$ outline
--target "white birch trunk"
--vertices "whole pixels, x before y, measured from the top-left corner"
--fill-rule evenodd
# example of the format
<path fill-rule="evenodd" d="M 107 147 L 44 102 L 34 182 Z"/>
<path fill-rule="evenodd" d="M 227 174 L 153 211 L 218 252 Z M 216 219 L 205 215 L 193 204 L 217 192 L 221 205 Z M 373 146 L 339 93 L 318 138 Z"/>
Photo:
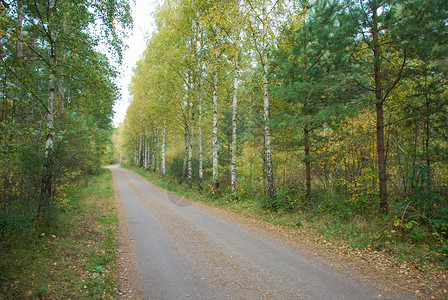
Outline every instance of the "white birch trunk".
<path fill-rule="evenodd" d="M 151 142 L 148 133 L 148 136 L 146 138 L 146 169 L 149 169 L 151 165 Z"/>
<path fill-rule="evenodd" d="M 262 54 L 263 76 L 263 87 L 264 126 L 265 153 L 266 171 L 267 182 L 268 188 L 268 197 L 273 198 L 275 194 L 275 186 L 272 160 L 271 156 L 270 135 L 269 112 L 269 104 L 268 81 L 268 59 L 267 46 L 268 24 L 266 6 L 266 2 L 263 8 L 263 27 Z"/>
<path fill-rule="evenodd" d="M 144 168 L 146 171 L 148 164 L 148 148 L 149 144 L 148 139 L 145 133 L 145 137 L 144 141 L 145 139 L 144 150 Z"/>
<path fill-rule="evenodd" d="M 232 147 L 231 170 L 231 185 L 233 193 L 237 193 L 237 176 L 236 172 L 237 150 L 237 114 L 238 94 L 239 72 L 239 66 L 238 59 L 239 58 L 235 57 L 235 63 L 234 86 L 233 96 L 232 111 Z"/>
<path fill-rule="evenodd" d="M 151 136 L 152 135 L 148 134 L 148 146 L 149 144 L 148 153 L 148 161 L 149 161 L 148 165 L 148 169 L 151 169 L 155 162 L 155 146 L 153 143 L 152 147 L 150 142 L 151 140 Z M 150 131 L 150 128 L 149 129 Z"/>
<path fill-rule="evenodd" d="M 140 169 L 143 165 L 142 157 L 143 155 L 143 138 L 142 133 L 140 133 L 139 146 L 139 151 L 138 166 Z"/>
<path fill-rule="evenodd" d="M 147 169 L 151 169 L 151 155 L 152 151 L 151 144 L 151 137 L 148 133 L 148 155 L 147 153 L 148 157 L 148 165 Z"/>
<path fill-rule="evenodd" d="M 187 169 L 188 153 L 188 127 L 188 120 L 186 116 L 185 118 L 186 122 L 185 120 L 184 137 L 184 153 L 183 168 L 181 177 L 180 182 L 181 185 L 185 179 Z"/>
<path fill-rule="evenodd" d="M 203 154 L 202 133 L 202 97 L 201 90 L 200 91 L 199 103 L 198 110 L 198 133 L 199 153 L 199 186 L 201 187 L 203 184 Z M 200 88 L 201 89 L 201 85 Z"/>
<path fill-rule="evenodd" d="M 202 96 L 203 98 L 202 91 L 202 86 L 203 80 L 202 82 L 203 70 L 203 64 L 204 63 L 199 60 L 198 67 L 199 73 L 198 90 L 199 88 L 198 113 L 198 133 L 199 155 L 199 165 L 198 169 L 199 181 L 199 188 L 202 188 L 203 184 L 203 151 L 202 128 Z M 203 51 L 203 30 L 201 30 L 200 33 L 200 41 L 199 39 L 200 45 L 200 53 L 204 52 Z"/>
<path fill-rule="evenodd" d="M 55 73 L 56 65 L 56 57 L 53 53 L 50 59 L 49 91 L 49 94 L 47 107 L 46 124 L 48 132 L 47 133 L 45 145 L 45 154 L 44 169 L 42 181 L 41 200 L 39 204 L 38 211 L 39 218 L 47 211 L 51 200 L 52 192 L 52 186 L 53 174 L 51 170 L 53 163 L 53 156 L 54 142 L 53 138 L 54 118 L 54 107 L 56 95 L 56 77 Z M 53 51 L 54 54 L 54 48 Z"/>
<path fill-rule="evenodd" d="M 166 134 L 166 125 L 164 121 L 162 129 L 162 138 L 161 157 L 161 176 L 164 177 L 165 177 L 166 173 Z"/>
<path fill-rule="evenodd" d="M 53 130 L 54 126 L 54 114 L 55 92 L 55 75 L 53 72 L 50 74 L 49 83 L 49 96 L 47 118 L 47 128 L 51 131 Z M 45 160 L 49 159 L 52 155 L 53 149 L 53 135 L 50 131 L 47 135 L 47 138 L 45 146 Z M 52 58 L 53 61 L 56 58 Z"/>
<path fill-rule="evenodd" d="M 218 144 L 217 146 L 218 140 L 218 90 L 218 60 L 217 53 L 215 53 L 215 67 L 214 71 L 213 94 L 213 117 L 212 140 L 212 144 L 213 166 L 213 187 L 216 193 L 218 191 L 219 187 L 218 161 Z"/>
<path fill-rule="evenodd" d="M 144 134 L 143 142 L 142 157 L 142 168 L 146 169 L 146 134 Z"/>
<path fill-rule="evenodd" d="M 195 126 L 194 125 L 194 111 L 193 109 L 191 121 L 190 132 L 188 152 L 188 181 L 189 187 L 192 187 L 192 155 L 193 143 Z"/>
<path fill-rule="evenodd" d="M 151 155 L 152 153 L 151 159 L 152 163 L 150 164 L 153 166 L 155 166 L 156 161 L 155 152 L 156 146 L 154 142 L 152 147 L 152 151 Z M 154 137 L 153 142 L 155 139 Z"/>
<path fill-rule="evenodd" d="M 155 120 L 154 123 L 154 142 L 153 149 L 155 157 L 154 165 L 153 170 L 155 172 L 157 171 L 158 165 L 158 156 L 156 152 L 158 151 L 158 141 L 157 137 L 158 133 L 156 125 L 157 125 Z"/>

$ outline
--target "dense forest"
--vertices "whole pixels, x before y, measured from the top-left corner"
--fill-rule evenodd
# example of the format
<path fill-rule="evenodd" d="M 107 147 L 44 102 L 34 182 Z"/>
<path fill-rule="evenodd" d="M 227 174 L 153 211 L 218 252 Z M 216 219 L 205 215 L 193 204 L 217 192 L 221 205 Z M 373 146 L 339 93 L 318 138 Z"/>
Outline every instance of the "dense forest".
<path fill-rule="evenodd" d="M 26 0 L 10 1 L 0 1 L 0 48 L 2 59 L 0 69 L 0 237 L 25 230 L 33 225 L 48 223 L 56 210 L 67 205 L 66 193 L 73 181 L 98 170 L 102 164 L 112 160 L 112 131 L 113 103 L 118 99 L 118 90 L 114 81 L 124 48 L 123 41 L 125 30 L 132 25 L 129 2 L 110 0 L 30 1 Z"/>
<path fill-rule="evenodd" d="M 291 1 L 249 0 L 235 1 L 165 0 L 155 12 L 156 30 L 148 41 L 146 49 L 136 66 L 130 87 L 132 98 L 125 120 L 114 133 L 115 155 L 127 164 L 152 170 L 215 197 L 226 197 L 231 201 L 257 200 L 266 210 L 318 214 L 332 214 L 344 220 L 358 216 L 387 223 L 402 234 L 409 240 L 432 240 L 443 255 L 447 254 L 448 202 L 448 77 L 448 2 L 443 0 L 339 0 Z"/>

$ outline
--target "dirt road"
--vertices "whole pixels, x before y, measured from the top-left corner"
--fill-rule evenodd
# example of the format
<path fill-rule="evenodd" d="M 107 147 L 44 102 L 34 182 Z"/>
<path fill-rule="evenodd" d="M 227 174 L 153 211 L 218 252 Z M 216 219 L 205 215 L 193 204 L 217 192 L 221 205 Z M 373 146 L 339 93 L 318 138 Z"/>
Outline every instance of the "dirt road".
<path fill-rule="evenodd" d="M 253 231 L 244 225 L 232 222 L 210 209 L 206 209 L 154 186 L 133 172 L 111 166 L 117 198 L 122 204 L 122 219 L 126 220 L 127 239 L 131 241 L 128 258 L 135 261 L 136 270 L 128 271 L 135 275 L 139 297 L 145 299 L 339 299 L 388 299 L 394 297 L 364 282 L 354 279 L 349 270 L 341 271 L 322 263 L 318 259 L 295 248 Z M 127 291 L 129 296 L 133 291 Z"/>

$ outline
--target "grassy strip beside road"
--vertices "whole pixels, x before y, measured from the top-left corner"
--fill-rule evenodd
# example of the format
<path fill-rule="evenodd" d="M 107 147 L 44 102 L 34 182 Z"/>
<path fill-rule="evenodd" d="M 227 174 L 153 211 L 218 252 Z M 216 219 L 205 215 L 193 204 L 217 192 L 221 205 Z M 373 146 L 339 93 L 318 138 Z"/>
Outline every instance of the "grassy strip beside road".
<path fill-rule="evenodd" d="M 0 298 L 4 299 L 39 298 L 64 299 L 74 298 L 109 299 L 116 297 L 115 283 L 116 279 L 115 263 L 116 259 L 118 224 L 117 212 L 114 203 L 114 196 L 112 178 L 109 170 L 103 169 L 99 175 L 88 178 L 87 183 L 72 188 L 66 197 L 60 201 L 57 215 L 53 219 L 52 224 L 44 227 L 33 227 L 23 233 L 3 237 L 0 241 Z"/>

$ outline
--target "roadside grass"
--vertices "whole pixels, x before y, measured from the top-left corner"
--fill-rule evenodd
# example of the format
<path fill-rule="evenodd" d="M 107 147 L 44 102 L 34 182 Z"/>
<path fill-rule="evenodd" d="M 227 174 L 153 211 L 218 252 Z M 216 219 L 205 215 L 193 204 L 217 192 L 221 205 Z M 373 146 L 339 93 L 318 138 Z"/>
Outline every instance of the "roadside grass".
<path fill-rule="evenodd" d="M 162 178 L 159 174 L 152 171 L 147 171 L 143 169 L 139 168 L 132 167 L 124 165 L 119 166 L 125 169 L 131 170 L 138 174 L 147 180 L 155 185 L 172 192 L 180 196 L 182 196 L 192 200 L 202 201 L 206 201 L 209 199 L 206 194 L 201 193 L 200 191 L 194 188 L 190 188 L 186 185 L 181 185 L 167 178 Z"/>
<path fill-rule="evenodd" d="M 0 299 L 21 299 L 25 298 L 36 299 L 77 299 L 81 298 L 98 299 L 112 299 L 116 297 L 115 283 L 116 279 L 115 261 L 118 244 L 117 236 L 118 232 L 118 221 L 116 209 L 114 203 L 114 196 L 111 173 L 106 169 L 102 169 L 99 175 L 91 176 L 77 186 L 71 187 L 66 196 L 60 201 L 58 212 L 55 216 L 52 223 L 43 227 L 34 226 L 25 233 L 7 236 L 3 237 L 0 241 Z"/>
<path fill-rule="evenodd" d="M 412 239 L 407 231 L 402 228 L 395 226 L 393 220 L 384 220 L 378 215 L 366 215 L 342 217 L 337 213 L 325 212 L 316 213 L 312 210 L 278 210 L 266 209 L 263 199 L 237 199 L 227 196 L 217 197 L 205 189 L 190 188 L 186 185 L 180 185 L 176 182 L 167 178 L 161 178 L 159 174 L 128 166 L 122 166 L 139 174 L 154 184 L 180 195 L 190 199 L 203 202 L 260 220 L 271 225 L 278 226 L 321 244 L 325 245 L 331 249 L 338 249 L 351 254 L 355 253 L 364 260 L 377 264 L 381 264 L 380 257 L 384 257 L 384 269 L 389 265 L 396 267 L 400 266 L 405 269 L 399 277 L 411 276 L 413 270 L 424 273 L 433 272 L 432 279 L 445 287 L 442 291 L 444 297 L 448 296 L 446 280 L 448 273 L 448 261 L 446 253 L 437 250 L 440 246 L 435 239 L 428 238 L 424 239 Z"/>

